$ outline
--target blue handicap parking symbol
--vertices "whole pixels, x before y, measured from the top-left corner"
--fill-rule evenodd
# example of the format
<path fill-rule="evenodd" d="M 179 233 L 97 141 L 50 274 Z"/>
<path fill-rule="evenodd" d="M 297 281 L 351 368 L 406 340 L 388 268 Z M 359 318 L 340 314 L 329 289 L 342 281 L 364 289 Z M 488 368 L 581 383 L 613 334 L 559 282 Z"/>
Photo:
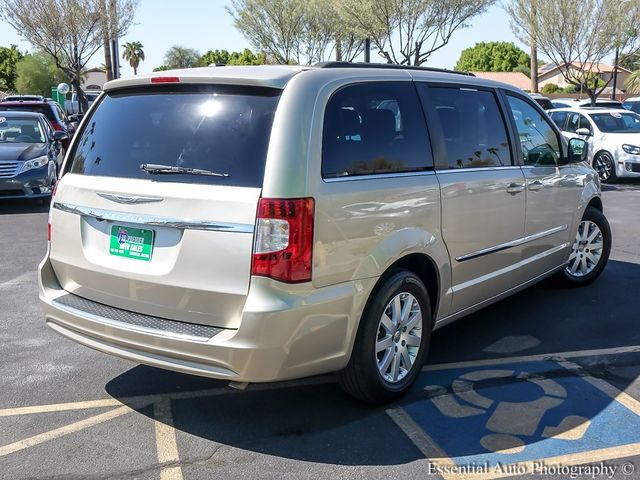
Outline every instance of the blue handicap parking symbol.
<path fill-rule="evenodd" d="M 493 467 L 557 457 L 566 458 L 604 449 L 640 443 L 640 417 L 606 393 L 585 379 L 571 374 L 558 362 L 542 361 L 470 368 L 464 368 L 426 372 L 418 381 L 416 388 L 426 390 L 431 395 L 402 407 L 408 415 L 456 466 L 483 465 Z"/>

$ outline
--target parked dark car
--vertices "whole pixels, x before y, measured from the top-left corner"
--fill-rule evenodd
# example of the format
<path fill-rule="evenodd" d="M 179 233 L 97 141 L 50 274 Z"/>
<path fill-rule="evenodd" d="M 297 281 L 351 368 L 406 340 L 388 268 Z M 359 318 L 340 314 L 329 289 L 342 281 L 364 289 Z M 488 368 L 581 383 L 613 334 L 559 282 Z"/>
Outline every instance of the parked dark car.
<path fill-rule="evenodd" d="M 18 111 L 33 112 L 43 114 L 49 122 L 52 128 L 56 131 L 65 132 L 67 139 L 61 143 L 63 147 L 67 151 L 70 140 L 73 135 L 76 126 L 69 118 L 57 102 L 49 99 L 44 99 L 40 101 L 23 100 L 15 101 L 4 101 L 0 103 L 0 110 L 5 111 Z"/>
<path fill-rule="evenodd" d="M 45 200 L 50 197 L 57 180 L 63 157 L 61 142 L 67 139 L 66 133 L 62 131 L 54 131 L 44 115 L 37 113 L 27 112 L 5 111 L 0 110 L 0 199 L 13 198 L 40 198 Z"/>

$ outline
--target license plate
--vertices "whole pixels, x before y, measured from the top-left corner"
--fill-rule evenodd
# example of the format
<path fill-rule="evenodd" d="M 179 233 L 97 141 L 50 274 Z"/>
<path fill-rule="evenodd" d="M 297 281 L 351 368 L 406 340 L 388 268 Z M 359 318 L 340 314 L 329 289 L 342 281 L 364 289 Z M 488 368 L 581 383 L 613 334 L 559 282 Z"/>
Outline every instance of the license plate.
<path fill-rule="evenodd" d="M 114 225 L 111 230 L 110 243 L 110 254 L 112 255 L 147 261 L 151 259 L 153 244 L 154 232 L 151 230 L 147 230 L 129 227 Z"/>

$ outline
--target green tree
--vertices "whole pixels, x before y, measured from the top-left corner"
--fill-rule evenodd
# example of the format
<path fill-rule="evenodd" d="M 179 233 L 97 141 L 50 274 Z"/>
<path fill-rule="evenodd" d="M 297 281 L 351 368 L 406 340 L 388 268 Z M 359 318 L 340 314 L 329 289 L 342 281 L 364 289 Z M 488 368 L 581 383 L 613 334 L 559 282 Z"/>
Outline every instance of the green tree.
<path fill-rule="evenodd" d="M 511 42 L 480 42 L 469 48 L 463 50 L 454 70 L 463 71 L 478 71 L 501 72 L 509 72 L 513 71 L 518 67 L 525 67 L 530 68 L 530 56 L 524 51 Z"/>
<path fill-rule="evenodd" d="M 173 45 L 165 54 L 164 63 L 169 69 L 182 68 L 190 68 L 196 66 L 200 58 L 200 54 L 194 49 L 188 48 L 178 45 Z"/>
<path fill-rule="evenodd" d="M 381 57 L 389 63 L 408 65 L 423 65 L 433 53 L 447 45 L 455 32 L 469 25 L 473 18 L 485 12 L 487 8 L 494 4 L 494 0 L 338 0 L 340 16 L 358 32 L 361 38 L 369 38 Z"/>
<path fill-rule="evenodd" d="M 16 86 L 15 84 L 17 76 L 16 67 L 17 64 L 24 56 L 18 49 L 17 45 L 12 45 L 9 47 L 0 47 L 0 82 L 4 84 L 4 89 L 11 91 L 15 90 Z"/>
<path fill-rule="evenodd" d="M 51 87 L 68 80 L 65 73 L 57 67 L 55 61 L 49 54 L 42 52 L 37 52 L 33 54 L 28 54 L 16 64 L 17 75 L 16 84 L 16 92 L 23 94 L 39 94 L 45 96 L 49 96 L 51 91 Z"/>
<path fill-rule="evenodd" d="M 627 93 L 632 94 L 636 94 L 640 93 L 640 70 L 634 70 L 629 76 L 625 82 L 625 86 Z"/>
<path fill-rule="evenodd" d="M 143 48 L 144 48 L 141 42 L 136 41 L 134 42 L 128 42 L 123 45 L 123 52 L 122 56 L 125 61 L 128 61 L 134 72 L 134 75 L 137 75 L 137 70 L 139 66 L 140 62 L 145 60 L 145 54 Z"/>
<path fill-rule="evenodd" d="M 262 65 L 267 63 L 267 58 L 265 53 L 254 54 L 250 49 L 244 49 L 244 52 L 229 52 L 226 50 L 210 50 L 200 57 L 197 66 L 221 65 Z"/>
<path fill-rule="evenodd" d="M 153 69 L 153 72 L 165 71 L 170 69 L 169 67 L 165 65 L 162 65 Z"/>
<path fill-rule="evenodd" d="M 565 82 L 580 88 L 588 94 L 593 105 L 608 83 L 599 82 L 593 72 L 598 72 L 601 63 L 616 51 L 625 54 L 636 51 L 640 38 L 636 33 L 636 27 L 640 22 L 640 0 L 584 0 L 577 2 L 550 0 L 510 0 L 504 5 L 511 18 L 514 32 L 523 43 L 534 43 L 541 52 L 554 64 L 558 66 Z M 568 68 L 569 64 L 576 68 Z"/>

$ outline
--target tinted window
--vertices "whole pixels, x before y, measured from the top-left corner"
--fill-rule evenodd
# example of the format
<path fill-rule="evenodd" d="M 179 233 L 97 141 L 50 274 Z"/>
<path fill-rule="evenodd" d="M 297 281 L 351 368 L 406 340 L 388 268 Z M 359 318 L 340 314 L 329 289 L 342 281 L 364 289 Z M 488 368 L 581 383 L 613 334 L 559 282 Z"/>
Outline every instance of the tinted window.
<path fill-rule="evenodd" d="M 44 114 L 49 121 L 56 120 L 51 109 L 48 105 L 31 105 L 27 104 L 19 105 L 9 105 L 9 106 L 2 104 L 2 110 L 11 111 L 26 111 L 31 112 L 40 113 Z"/>
<path fill-rule="evenodd" d="M 333 177 L 419 171 L 431 169 L 433 164 L 424 117 L 413 84 L 408 82 L 378 82 L 353 85 L 341 89 L 332 96 L 327 105 L 324 118 L 323 139 L 322 172 L 323 177 Z"/>
<path fill-rule="evenodd" d="M 107 94 L 78 134 L 80 138 L 72 154 L 71 172 L 90 175 L 150 179 L 156 181 L 194 183 L 210 183 L 238 186 L 261 186 L 272 122 L 279 97 L 280 90 L 245 87 L 201 86 L 129 90 Z M 154 164 L 207 170 L 228 175 L 227 177 L 180 174 L 150 174 L 140 169 L 142 164 Z"/>
<path fill-rule="evenodd" d="M 570 114 L 570 116 L 565 130 L 571 132 L 575 133 L 579 128 L 585 128 L 591 131 L 591 126 L 589 122 L 585 116 L 577 113 Z"/>
<path fill-rule="evenodd" d="M 640 132 L 640 115 L 630 112 L 613 112 L 609 113 L 589 114 L 597 126 L 599 130 L 605 133 L 636 133 Z"/>
<path fill-rule="evenodd" d="M 561 155 L 559 139 L 555 131 L 549 122 L 545 119 L 543 114 L 537 110 L 534 106 L 516 97 L 507 96 L 516 125 L 524 158 L 525 165 L 556 165 Z"/>
<path fill-rule="evenodd" d="M 425 101 L 443 139 L 442 145 L 444 158 L 438 162 L 438 168 L 467 168 L 511 165 L 511 154 L 506 129 L 494 93 L 488 91 L 453 88 L 428 87 L 421 86 L 421 92 L 425 97 Z"/>
<path fill-rule="evenodd" d="M 536 98 L 534 99 L 543 109 L 548 110 L 554 108 L 553 104 L 552 103 L 549 99 L 545 98 Z"/>
<path fill-rule="evenodd" d="M 551 118 L 554 122 L 560 129 L 564 129 L 564 124 L 569 112 L 567 112 L 561 111 L 563 112 L 552 112 L 549 114 Z"/>

